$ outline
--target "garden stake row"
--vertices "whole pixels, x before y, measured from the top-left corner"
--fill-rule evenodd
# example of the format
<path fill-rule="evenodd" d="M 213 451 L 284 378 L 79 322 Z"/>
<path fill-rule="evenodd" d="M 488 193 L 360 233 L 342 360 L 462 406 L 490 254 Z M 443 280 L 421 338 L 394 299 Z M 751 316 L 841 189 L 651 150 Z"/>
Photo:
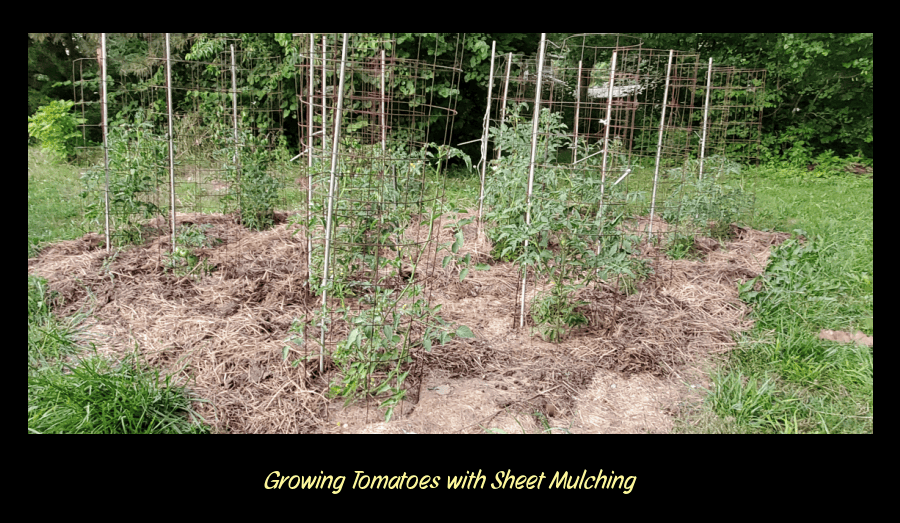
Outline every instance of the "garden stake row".
<path fill-rule="evenodd" d="M 404 405 L 409 388 L 406 379 L 412 371 L 423 372 L 418 352 L 447 341 L 452 333 L 430 307 L 425 284 L 436 279 L 435 227 L 441 228 L 443 209 L 443 174 L 449 158 L 462 153 L 447 147 L 455 103 L 455 88 L 441 94 L 431 87 L 437 77 L 459 82 L 459 52 L 451 56 L 448 65 L 441 62 L 434 52 L 429 61 L 388 55 L 398 44 L 392 40 L 348 34 L 347 50 L 336 56 L 328 39 L 310 49 L 301 67 L 300 104 L 306 106 L 306 122 L 301 127 L 301 151 L 308 156 L 306 219 L 296 231 L 309 242 L 307 269 L 312 293 L 322 298 L 317 316 L 296 319 L 316 331 L 320 377 L 338 371 L 328 382 L 330 393 L 350 401 L 357 398 L 377 398 L 387 418 Z M 332 148 L 326 157 L 315 144 L 315 137 L 327 129 L 333 130 Z M 445 136 L 435 140 L 428 135 L 445 126 Z M 340 63 L 344 83 L 332 81 Z M 318 99 L 335 100 L 317 111 Z M 452 268 L 469 260 L 458 259 L 444 264 Z M 330 370 L 324 362 L 327 354 L 335 365 Z"/>
<path fill-rule="evenodd" d="M 259 41 L 153 34 L 142 40 L 143 49 L 107 67 L 105 33 L 101 40 L 99 100 L 93 98 L 96 64 L 79 61 L 73 87 L 82 113 L 101 110 L 101 125 L 81 127 L 85 138 L 104 143 L 84 172 L 87 232 L 103 232 L 108 254 L 96 283 L 145 276 L 159 310 L 190 301 L 193 313 L 169 329 L 179 333 L 179 349 L 195 354 L 212 350 L 206 376 L 222 395 L 242 379 L 260 387 L 274 366 L 282 380 L 260 406 L 260 415 L 306 394 L 365 401 L 366 415 L 372 399 L 387 419 L 403 411 L 406 400 L 418 401 L 425 369 L 466 344 L 473 331 L 442 312 L 440 300 L 476 298 L 488 281 L 509 273 L 508 301 L 490 314 L 508 314 L 518 329 L 528 325 L 545 340 L 556 342 L 586 330 L 621 349 L 619 332 L 640 332 L 633 301 L 653 300 L 662 307 L 654 318 L 664 318 L 672 299 L 657 292 L 674 270 L 664 259 L 692 254 L 697 244 L 727 237 L 733 222 L 744 221 L 753 201 L 742 189 L 728 184 L 758 153 L 765 71 L 706 66 L 696 54 L 643 48 L 640 39 L 617 34 L 584 34 L 553 43 L 543 33 L 537 56 L 497 55 L 492 44 L 487 108 L 481 138 L 479 209 L 459 209 L 445 202 L 444 176 L 451 158 L 471 159 L 450 145 L 462 70 L 462 39 L 441 41 L 428 48 L 386 35 L 278 35 L 278 44 L 294 51 L 289 63 L 263 55 Z M 122 111 L 107 116 L 106 83 L 118 70 L 138 71 L 142 80 L 119 93 Z M 203 329 L 215 327 L 247 346 L 240 350 L 207 348 L 231 346 Z M 128 301 L 101 304 L 109 314 L 129 314 Z M 153 350 L 159 336 L 143 336 L 142 349 Z M 296 121 L 297 154 L 286 152 Z M 267 341 L 247 341 L 246 330 L 257 330 Z M 294 95 L 283 94 L 284 80 L 294 79 Z M 238 318 L 252 318 L 251 326 L 238 326 Z"/>
<path fill-rule="evenodd" d="M 503 82 L 503 97 L 488 100 L 492 115 L 488 146 L 494 149 L 489 176 L 483 175 L 480 219 L 499 259 L 515 260 L 523 267 L 523 277 L 517 288 L 519 327 L 530 321 L 524 303 L 531 301 L 531 321 L 537 324 L 555 323 L 556 327 L 535 327 L 554 340 L 581 321 L 576 310 L 586 305 L 575 298 L 585 287 L 610 282 L 617 292 L 635 292 L 638 283 L 674 249 L 682 249 L 683 240 L 697 234 L 710 234 L 705 218 L 715 223 L 718 232 L 727 229 L 728 222 L 753 215 L 747 199 L 732 191 L 701 185 L 698 156 L 720 174 L 748 156 L 727 160 L 721 145 L 713 161 L 706 152 L 714 141 L 707 138 L 707 128 L 728 128 L 722 135 L 754 137 L 753 125 L 729 125 L 727 115 L 735 114 L 734 101 L 716 116 L 716 89 L 723 82 L 721 100 L 734 99 L 739 84 L 757 95 L 763 84 L 750 73 L 738 82 L 708 80 L 706 89 L 698 80 L 702 69 L 698 54 L 644 49 L 639 39 L 613 33 L 572 36 L 559 45 L 543 42 L 535 59 L 513 54 L 502 56 L 500 67 L 491 66 L 489 93 L 495 77 Z M 757 117 L 763 98 L 757 98 L 742 108 Z M 535 271 L 534 292 L 527 290 L 529 266 Z M 727 216 L 712 209 L 734 208 Z M 713 93 L 711 103 L 699 95 Z"/>

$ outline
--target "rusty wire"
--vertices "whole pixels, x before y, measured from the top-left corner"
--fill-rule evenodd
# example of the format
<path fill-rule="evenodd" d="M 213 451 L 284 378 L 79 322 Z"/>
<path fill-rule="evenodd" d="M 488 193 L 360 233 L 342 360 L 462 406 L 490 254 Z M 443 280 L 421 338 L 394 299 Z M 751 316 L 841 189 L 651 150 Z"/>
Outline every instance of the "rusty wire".
<path fill-rule="evenodd" d="M 605 219 L 621 220 L 616 230 L 596 229 L 597 255 L 603 243 L 648 259 L 656 272 L 665 270 L 659 262 L 673 243 L 701 231 L 683 230 L 682 210 L 683 186 L 700 175 L 697 165 L 704 120 L 704 98 L 707 69 L 697 54 L 643 48 L 640 39 L 616 34 L 575 35 L 558 44 L 548 43 L 541 78 L 541 109 L 555 115 L 556 123 L 543 119 L 537 137 L 543 148 L 535 160 L 536 171 L 534 205 L 552 205 L 564 197 L 566 212 L 577 211 L 585 223 Z M 764 71 L 715 68 L 713 76 L 713 96 L 710 108 L 706 154 L 728 155 L 734 162 L 755 162 L 759 143 L 759 102 L 764 86 Z M 535 58 L 518 55 L 501 55 L 493 71 L 499 94 L 492 100 L 492 166 L 503 170 L 502 157 L 513 153 L 502 150 L 500 136 L 524 125 L 533 113 L 539 67 Z M 616 289 L 634 289 L 634 275 L 627 272 L 612 277 Z M 558 253 L 563 240 L 558 231 L 543 239 L 543 249 Z M 547 297 L 547 279 L 534 279 L 529 284 L 537 289 L 527 295 Z M 489 175 L 484 182 L 488 195 L 494 182 Z"/>
<path fill-rule="evenodd" d="M 276 66 L 265 78 L 256 70 L 257 82 L 266 84 L 266 91 L 235 90 L 235 85 L 247 86 L 247 77 L 260 62 L 279 63 L 277 58 L 263 56 L 243 46 L 241 40 L 221 38 L 206 40 L 211 51 L 201 57 L 185 58 L 192 41 L 184 41 L 168 50 L 162 45 L 167 35 L 145 34 L 147 53 L 118 58 L 115 66 L 120 72 L 135 74 L 141 80 L 115 89 L 120 101 L 124 101 L 124 111 L 110 116 L 107 129 L 93 129 L 87 122 L 81 126 L 83 141 L 77 157 L 86 181 L 84 205 L 94 219 L 84 222 L 84 233 L 102 233 L 109 228 L 109 247 L 121 248 L 162 238 L 157 255 L 158 265 L 189 272 L 187 257 L 178 257 L 175 250 L 181 240 L 172 238 L 202 230 L 181 216 L 187 213 L 219 213 L 256 230 L 276 223 L 275 209 L 287 209 L 297 203 L 294 168 L 273 153 L 283 142 L 284 128 L 283 93 Z M 103 57 L 77 61 L 72 75 L 77 111 L 86 116 L 104 101 L 84 88 Z M 270 195 L 260 204 L 248 205 L 260 187 L 244 174 L 250 168 L 262 173 Z M 101 147 L 91 145 L 101 131 L 111 137 L 108 145 L 110 183 L 97 176 L 104 168 Z M 105 196 L 107 182 L 112 202 L 106 215 L 108 227 L 95 206 Z M 167 66 L 178 68 L 180 74 L 171 79 L 164 72 Z M 208 238 L 205 244 L 192 247 L 209 248 L 223 239 Z M 172 167 L 168 157 L 170 147 L 174 149 Z M 170 108 L 168 100 L 174 100 L 174 107 Z"/>
<path fill-rule="evenodd" d="M 378 367 L 376 382 L 384 379 L 384 363 L 409 370 L 406 360 L 419 361 L 414 351 L 422 349 L 422 322 L 413 314 L 401 314 L 397 308 L 428 306 L 428 294 L 418 306 L 410 291 L 437 279 L 436 238 L 442 227 L 443 185 L 436 173 L 445 171 L 448 159 L 440 157 L 439 148 L 450 142 L 450 130 L 455 111 L 455 95 L 443 96 L 433 87 L 437 78 L 451 81 L 454 90 L 460 78 L 460 47 L 446 59 L 395 57 L 396 42 L 349 35 L 346 56 L 334 37 L 316 39 L 300 67 L 301 147 L 310 168 L 306 178 L 311 198 L 302 234 L 309 239 L 311 263 L 307 275 L 310 287 L 320 301 L 321 314 L 304 317 L 307 350 L 319 352 L 320 372 L 326 371 L 322 355 L 334 353 L 353 329 L 390 334 L 401 338 L 402 351 L 392 356 L 377 347 L 367 347 L 357 364 Z M 372 383 L 362 383 L 363 396 L 369 396 Z M 344 87 L 341 92 L 338 71 L 342 71 Z M 413 376 L 420 380 L 421 366 Z M 402 316 L 400 325 L 391 321 Z"/>

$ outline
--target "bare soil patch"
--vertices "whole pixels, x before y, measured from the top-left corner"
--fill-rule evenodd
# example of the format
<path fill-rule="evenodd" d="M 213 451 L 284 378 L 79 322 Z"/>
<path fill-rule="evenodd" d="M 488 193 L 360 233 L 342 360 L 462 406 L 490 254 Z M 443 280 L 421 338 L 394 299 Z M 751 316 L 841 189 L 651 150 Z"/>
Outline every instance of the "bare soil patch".
<path fill-rule="evenodd" d="M 204 401 L 194 406 L 217 430 L 236 432 L 389 432 L 393 433 L 498 432 L 668 432 L 680 404 L 695 398 L 707 381 L 697 369 L 703 362 L 734 347 L 731 334 L 749 328 L 746 306 L 738 299 L 736 283 L 759 275 L 766 265 L 770 247 L 788 236 L 734 227 L 736 239 L 714 249 L 711 239 L 698 239 L 705 252 L 704 261 L 654 259 L 654 272 L 628 296 L 616 291 L 612 282 L 582 289 L 578 295 L 590 324 L 557 343 L 548 343 L 517 324 L 516 296 L 520 277 L 517 267 L 490 259 L 490 245 L 474 224 L 466 225 L 462 254 L 472 253 L 473 263 L 489 263 L 489 271 L 472 271 L 462 284 L 455 264 L 442 268 L 439 256 L 430 255 L 418 277 L 445 320 L 472 328 L 476 338 L 454 340 L 429 352 L 415 352 L 407 399 L 390 422 L 383 422 L 375 399 L 344 406 L 341 400 L 327 398 L 328 383 L 338 375 L 330 361 L 321 375 L 316 361 L 292 367 L 290 361 L 309 353 L 293 348 L 286 362 L 281 354 L 293 320 L 306 317 L 321 303 L 311 296 L 306 282 L 306 241 L 279 214 L 277 227 L 263 232 L 249 232 L 227 215 L 179 214 L 178 223 L 209 224 L 207 235 L 223 240 L 219 246 L 198 250 L 217 270 L 201 278 L 179 277 L 165 271 L 160 262 L 172 239 L 164 230 L 154 241 L 107 256 L 97 235 L 51 245 L 29 263 L 29 273 L 45 277 L 56 294 L 55 311 L 64 316 L 80 311 L 93 313 L 86 333 L 101 352 L 117 358 L 137 347 L 147 361 L 181 377 Z M 445 218 L 433 239 L 439 244 L 453 240 Z M 407 238 L 425 239 L 424 224 L 408 227 Z M 526 294 L 530 299 L 545 286 L 529 280 Z M 336 322 L 331 335 L 346 334 L 347 327 Z"/>
<path fill-rule="evenodd" d="M 837 331 L 828 329 L 824 329 L 819 332 L 818 336 L 820 339 L 834 341 L 841 343 L 849 343 L 854 342 L 862 346 L 873 347 L 873 336 L 866 336 L 863 332 L 859 331 L 848 332 L 844 331 Z"/>

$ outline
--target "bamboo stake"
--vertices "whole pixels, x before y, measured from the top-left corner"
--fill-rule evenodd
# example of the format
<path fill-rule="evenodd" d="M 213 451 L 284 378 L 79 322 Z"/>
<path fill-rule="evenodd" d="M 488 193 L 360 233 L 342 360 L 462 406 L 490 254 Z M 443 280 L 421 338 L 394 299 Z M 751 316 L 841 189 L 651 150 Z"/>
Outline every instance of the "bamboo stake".
<path fill-rule="evenodd" d="M 600 205 L 598 206 L 597 219 L 598 221 L 602 216 L 605 191 L 605 178 L 607 170 L 607 165 L 609 146 L 609 135 L 612 122 L 611 111 L 614 83 L 614 78 L 617 60 L 617 51 L 614 51 L 612 56 L 607 95 L 606 122 L 605 126 L 602 153 L 600 199 Z M 600 241 L 598 237 L 597 252 L 599 256 L 601 248 Z"/>
<path fill-rule="evenodd" d="M 573 166 L 577 161 L 577 143 L 579 127 L 579 120 L 581 93 L 582 61 L 579 59 L 578 66 L 578 71 L 576 93 L 576 105 L 574 119 L 573 153 L 572 160 Z"/>
<path fill-rule="evenodd" d="M 173 112 L 172 91 L 171 68 L 170 33 L 165 33 L 166 47 L 166 80 L 167 102 L 168 128 L 168 151 L 170 183 L 171 243 L 171 249 L 174 253 L 175 245 L 175 229 L 176 225 L 175 200 L 174 165 L 173 124 Z"/>
<path fill-rule="evenodd" d="M 106 74 L 107 69 L 106 58 L 106 33 L 101 33 L 101 99 L 103 147 L 105 172 L 105 190 L 104 194 L 105 202 L 105 233 L 106 253 L 110 252 L 110 232 L 109 185 L 110 187 L 109 174 L 108 137 L 108 119 L 107 114 L 108 108 Z"/>
<path fill-rule="evenodd" d="M 502 126 L 505 122 L 506 110 L 506 106 L 508 91 L 510 71 L 511 69 L 512 53 L 508 53 L 505 76 L 504 87 L 501 104 L 500 123 L 501 121 L 500 134 L 502 138 Z M 496 158 L 499 159 L 503 148 L 498 145 L 496 153 Z"/>
<path fill-rule="evenodd" d="M 234 147 L 233 162 L 237 169 L 238 147 L 238 134 L 237 111 L 237 99 L 236 76 L 236 71 L 234 47 L 233 43 L 230 47 L 231 57 L 231 80 L 232 86 L 233 124 L 233 131 Z"/>
<path fill-rule="evenodd" d="M 485 178 L 487 158 L 487 144 L 490 119 L 494 66 L 494 61 L 496 46 L 496 42 L 493 40 L 492 45 L 490 70 L 488 90 L 487 107 L 483 122 L 483 131 L 481 143 L 481 184 L 479 202 L 478 219 L 479 227 L 476 228 L 476 238 L 480 233 L 482 219 L 485 182 Z"/>
<path fill-rule="evenodd" d="M 705 156 L 706 143 L 708 124 L 708 119 L 711 85 L 711 80 L 713 64 L 713 59 L 710 57 L 708 68 L 707 81 L 705 99 L 703 124 L 700 145 L 699 180 L 702 180 Z"/>
<path fill-rule="evenodd" d="M 526 226 L 530 226 L 531 194 L 532 194 L 535 165 L 538 132 L 539 126 L 541 95 L 543 67 L 545 48 L 546 33 L 542 33 L 541 37 L 538 67 L 536 93 L 534 106 L 531 153 L 529 170 L 528 187 L 526 199 Z M 527 279 L 527 266 L 523 264 L 523 275 L 521 296 L 520 319 L 520 328 L 524 327 L 525 295 L 525 287 Z M 527 236 L 524 245 L 526 252 L 528 248 L 528 240 Z"/>
<path fill-rule="evenodd" d="M 382 172 L 384 172 L 384 161 L 386 153 L 386 135 L 385 102 L 386 98 L 385 81 L 385 50 L 381 49 L 381 96 L 380 105 L 381 127 L 382 134 L 381 138 L 382 146 Z"/>
<path fill-rule="evenodd" d="M 332 149 L 327 214 L 325 232 L 325 246 L 323 270 L 322 297 L 323 314 L 321 328 L 321 339 L 319 365 L 320 373 L 323 372 L 324 360 L 325 324 L 325 314 L 327 310 L 327 294 L 328 266 L 330 250 L 333 206 L 336 189 L 336 171 L 342 114 L 345 66 L 348 34 L 344 32 L 342 50 L 336 113 L 334 119 L 334 135 Z"/>
<path fill-rule="evenodd" d="M 238 125 L 237 102 L 236 71 L 234 45 L 230 45 L 231 59 L 231 73 L 232 95 L 232 112 L 233 134 L 234 148 L 233 161 L 236 177 L 235 181 L 238 188 L 239 199 L 243 195 L 240 191 L 240 185 L 241 171 L 238 165 L 239 153 L 239 134 Z"/>
<path fill-rule="evenodd" d="M 306 148 L 308 155 L 308 167 L 307 208 L 306 234 L 307 238 L 307 278 L 310 292 L 313 287 L 311 265 L 312 267 L 312 235 L 310 232 L 310 227 L 312 215 L 312 198 L 313 194 L 312 179 L 313 172 L 314 140 L 314 78 L 315 66 L 314 43 L 315 45 L 314 33 L 310 33 L 309 41 L 310 49 L 308 100 L 308 142 Z"/>
<path fill-rule="evenodd" d="M 668 93 L 670 81 L 671 69 L 674 51 L 670 50 L 667 67 L 667 71 L 665 84 L 661 118 L 658 136 L 658 140 L 657 153 L 655 163 L 654 179 L 652 193 L 651 203 L 650 222 L 648 228 L 648 243 L 652 236 L 652 228 L 655 209 L 655 202 L 657 190 L 659 172 L 664 128 L 666 115 L 666 108 L 668 101 Z"/>
<path fill-rule="evenodd" d="M 326 74 L 327 50 L 327 36 L 323 34 L 322 39 L 323 52 L 322 67 L 322 96 L 321 100 L 322 104 L 322 135 L 323 157 L 327 156 L 327 121 L 326 98 L 326 88 L 327 78 Z"/>

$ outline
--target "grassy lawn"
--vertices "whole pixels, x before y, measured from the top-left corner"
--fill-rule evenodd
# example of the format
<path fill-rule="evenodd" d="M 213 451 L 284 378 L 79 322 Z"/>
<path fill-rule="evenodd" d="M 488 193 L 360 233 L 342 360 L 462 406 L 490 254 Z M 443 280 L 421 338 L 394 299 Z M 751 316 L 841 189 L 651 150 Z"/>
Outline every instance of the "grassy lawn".
<path fill-rule="evenodd" d="M 744 295 L 754 308 L 755 328 L 741 339 L 741 349 L 731 352 L 725 364 L 713 371 L 714 385 L 699 415 L 683 426 L 685 430 L 707 432 L 785 432 L 858 433 L 873 432 L 873 349 L 852 344 L 841 344 L 816 338 L 820 329 L 857 330 L 873 336 L 874 212 L 873 180 L 848 176 L 825 178 L 783 177 L 784 171 L 760 169 L 756 179 L 757 227 L 801 232 L 807 242 L 788 241 L 775 251 L 767 269 L 766 280 L 758 294 L 749 289 Z"/>
<path fill-rule="evenodd" d="M 731 352 L 719 366 L 709 369 L 714 384 L 703 402 L 683 416 L 677 428 L 686 432 L 789 432 L 864 433 L 873 431 L 873 349 L 817 339 L 820 329 L 857 330 L 873 335 L 873 277 L 874 273 L 873 180 L 849 175 L 818 179 L 784 169 L 760 169 L 744 173 L 744 180 L 756 186 L 755 228 L 800 231 L 806 241 L 790 240 L 775 250 L 767 272 L 757 284 L 746 288 L 743 297 L 752 305 L 755 327 L 740 338 L 740 349 Z M 51 315 L 45 281 L 29 276 L 28 367 L 28 404 L 29 432 L 201 432 L 205 431 L 191 415 L 188 390 L 133 359 L 116 364 L 98 358 L 79 341 L 79 318 L 59 319 Z M 28 253 L 30 258 L 47 243 L 81 236 L 80 170 L 65 164 L 56 164 L 37 148 L 28 148 Z M 444 181 L 445 198 L 458 208 L 477 209 L 478 177 L 454 167 Z M 653 175 L 643 171 L 634 173 L 631 191 L 643 186 Z"/>
<path fill-rule="evenodd" d="M 49 242 L 76 238 L 80 233 L 80 224 L 82 212 L 79 195 L 79 169 L 64 163 L 54 163 L 52 157 L 41 149 L 36 147 L 28 147 L 28 256 L 32 257 L 39 245 Z"/>

